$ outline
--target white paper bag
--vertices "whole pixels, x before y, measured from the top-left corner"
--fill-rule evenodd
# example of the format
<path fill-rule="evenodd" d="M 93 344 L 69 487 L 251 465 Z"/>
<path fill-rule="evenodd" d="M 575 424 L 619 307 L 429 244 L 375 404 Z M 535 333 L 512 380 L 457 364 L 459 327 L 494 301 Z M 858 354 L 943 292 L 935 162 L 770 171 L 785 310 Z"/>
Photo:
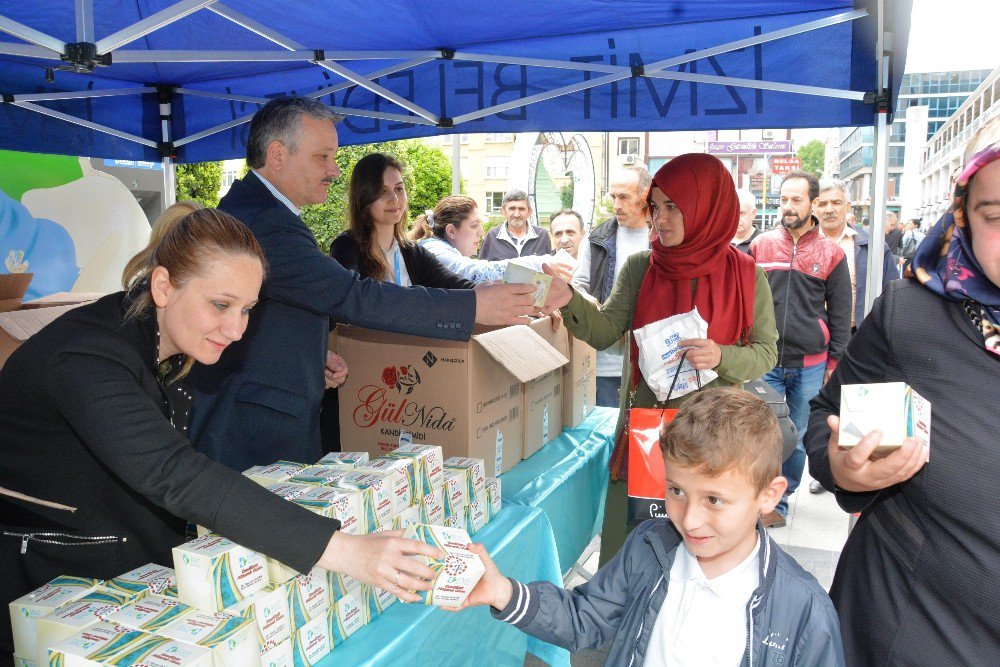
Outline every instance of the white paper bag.
<path fill-rule="evenodd" d="M 696 338 L 707 338 L 708 325 L 695 308 L 689 312 L 675 315 L 646 325 L 634 331 L 639 354 L 639 366 L 644 378 L 660 402 L 688 394 L 718 377 L 717 373 L 709 369 L 696 371 L 685 361 L 678 375 L 677 370 L 684 350 L 679 345 L 681 340 Z M 670 384 L 674 384 L 672 393 Z"/>

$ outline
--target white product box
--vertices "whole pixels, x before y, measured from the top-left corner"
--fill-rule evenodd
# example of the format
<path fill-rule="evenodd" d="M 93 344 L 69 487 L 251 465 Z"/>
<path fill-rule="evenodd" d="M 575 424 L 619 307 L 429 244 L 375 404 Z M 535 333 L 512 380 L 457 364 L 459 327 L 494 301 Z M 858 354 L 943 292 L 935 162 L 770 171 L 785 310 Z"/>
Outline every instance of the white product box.
<path fill-rule="evenodd" d="M 465 507 L 465 512 L 466 516 L 465 525 L 467 532 L 471 535 L 482 529 L 489 521 L 489 502 L 488 504 L 485 489 L 477 494 L 474 501 Z"/>
<path fill-rule="evenodd" d="M 260 659 L 261 667 L 293 667 L 294 663 L 293 657 L 292 642 L 291 637 L 276 646 L 266 651 L 261 653 Z"/>
<path fill-rule="evenodd" d="M 94 589 L 102 580 L 69 576 L 60 576 L 35 590 L 9 603 L 9 609 L 13 634 L 15 655 L 34 661 L 37 655 L 36 628 L 37 619 L 50 613 L 58 607 L 81 597 Z"/>
<path fill-rule="evenodd" d="M 334 646 L 329 633 L 329 626 L 327 614 L 325 612 L 293 633 L 292 641 L 293 667 L 311 667 L 331 652 Z"/>
<path fill-rule="evenodd" d="M 296 475 L 304 467 L 302 464 L 285 461 L 280 461 L 272 464 L 261 466 L 253 466 L 242 473 L 252 480 L 264 486 L 268 486 L 272 484 L 283 482 Z"/>
<path fill-rule="evenodd" d="M 843 447 L 853 447 L 868 433 L 877 429 L 883 432 L 881 443 L 876 451 L 885 451 L 899 449 L 907 437 L 915 437 L 930 445 L 931 404 L 903 382 L 847 385 L 841 385 L 839 445 Z"/>
<path fill-rule="evenodd" d="M 414 460 L 416 464 L 417 487 L 421 487 L 420 496 L 424 496 L 441 486 L 443 479 L 443 460 L 442 447 L 437 445 L 426 445 L 402 443 L 396 449 L 386 454 L 387 458 L 406 458 Z"/>
<path fill-rule="evenodd" d="M 424 496 L 423 503 L 421 510 L 422 519 L 421 523 L 433 525 L 443 525 L 445 518 L 444 487 L 439 486 L 430 493 Z"/>
<path fill-rule="evenodd" d="M 484 461 L 481 459 L 462 457 L 452 457 L 444 461 L 445 471 L 452 470 L 464 473 L 467 492 L 467 496 L 470 500 L 485 487 L 485 470 Z"/>
<path fill-rule="evenodd" d="M 540 308 L 544 306 L 553 278 L 528 266 L 511 259 L 507 264 L 503 282 L 507 284 L 527 284 L 535 286 L 535 307 Z"/>
<path fill-rule="evenodd" d="M 330 483 L 339 477 L 355 470 L 355 466 L 336 464 L 319 465 L 309 466 L 302 469 L 293 477 L 286 481 L 290 483 L 313 485 L 325 485 Z"/>
<path fill-rule="evenodd" d="M 467 519 L 466 506 L 462 506 L 456 514 L 446 518 L 444 526 L 448 528 L 456 529 L 465 531 L 467 528 Z"/>
<path fill-rule="evenodd" d="M 390 475 L 394 498 L 393 515 L 398 514 L 408 507 L 418 502 L 422 495 L 422 485 L 419 489 L 421 496 L 417 495 L 415 478 L 416 472 L 416 463 L 411 459 L 394 459 L 378 457 L 358 466 L 358 470 L 366 472 L 372 471 Z"/>
<path fill-rule="evenodd" d="M 366 452 L 331 452 L 323 456 L 317 463 L 317 465 L 324 465 L 328 464 L 337 465 L 346 465 L 354 467 L 369 460 L 369 454 Z"/>
<path fill-rule="evenodd" d="M 332 601 L 326 570 L 316 567 L 308 573 L 297 576 L 285 584 L 288 588 L 288 597 L 293 630 L 302 627 L 323 614 L 330 606 Z"/>
<path fill-rule="evenodd" d="M 361 502 L 365 519 L 365 533 L 375 532 L 380 526 L 391 525 L 394 503 L 391 481 L 389 476 L 373 470 L 359 470 L 335 480 L 332 484 L 337 487 L 356 490 L 362 492 Z"/>
<path fill-rule="evenodd" d="M 64 667 L 93 667 L 111 665 L 141 665 L 145 667 L 212 667 L 212 656 L 207 650 L 120 626 L 109 622 L 100 622 L 54 645 L 49 652 L 45 665 Z"/>
<path fill-rule="evenodd" d="M 267 562 L 268 576 L 270 584 L 275 586 L 283 584 L 287 582 L 295 577 L 300 575 L 301 573 L 273 558 L 267 557 L 266 562 Z"/>
<path fill-rule="evenodd" d="M 155 633 L 161 628 L 194 609 L 174 598 L 153 594 L 126 605 L 117 611 L 107 616 L 106 620 L 130 629 L 151 633 Z"/>
<path fill-rule="evenodd" d="M 287 585 L 269 585 L 264 590 L 249 597 L 224 611 L 229 614 L 238 615 L 256 622 L 259 649 L 262 653 L 291 638 L 292 626 Z"/>
<path fill-rule="evenodd" d="M 464 508 L 469 502 L 469 493 L 467 483 L 467 473 L 463 470 L 449 469 L 445 468 L 444 483 L 442 487 L 445 516 L 447 518 L 464 512 Z"/>
<path fill-rule="evenodd" d="M 271 492 L 287 500 L 291 500 L 305 493 L 311 489 L 312 485 L 296 483 L 287 481 L 264 486 Z"/>
<path fill-rule="evenodd" d="M 412 556 L 417 560 L 425 564 L 437 573 L 431 591 L 415 591 L 421 598 L 423 603 L 441 606 L 460 606 L 486 571 L 479 556 L 466 549 L 472 540 L 464 530 L 435 526 L 421 525 L 407 529 L 403 536 L 407 538 L 419 540 L 436 547 L 447 555 L 441 559 L 434 559 L 423 556 Z"/>
<path fill-rule="evenodd" d="M 502 502 L 501 489 L 502 487 L 500 478 L 487 478 L 485 488 L 486 500 L 489 511 L 488 521 L 492 521 L 501 510 Z"/>
<path fill-rule="evenodd" d="M 361 592 L 366 608 L 368 623 L 371 623 L 390 606 L 399 600 L 392 592 L 366 584 L 362 584 L 361 588 Z"/>
<path fill-rule="evenodd" d="M 202 610 L 220 611 L 262 590 L 269 582 L 267 563 L 264 555 L 241 546 L 219 535 L 210 534 L 172 548 L 179 597 L 182 602 Z"/>
<path fill-rule="evenodd" d="M 135 593 L 142 595 L 151 594 L 161 594 L 177 598 L 175 571 L 171 568 L 150 563 L 140 567 L 105 582 L 103 586 L 112 590 Z"/>
<path fill-rule="evenodd" d="M 393 530 L 402 530 L 410 526 L 420 525 L 424 523 L 422 513 L 422 500 L 421 505 L 408 507 L 393 518 Z"/>
<path fill-rule="evenodd" d="M 362 583 L 358 580 L 347 575 L 330 571 L 326 571 L 326 575 L 331 598 L 331 602 L 335 602 L 348 593 L 362 588 Z"/>
<path fill-rule="evenodd" d="M 367 624 L 368 620 L 367 612 L 361 589 L 348 592 L 328 610 L 327 616 L 331 646 L 339 645 L 360 628 Z"/>
<path fill-rule="evenodd" d="M 193 610 L 157 631 L 158 636 L 174 639 L 180 642 L 204 648 L 211 653 L 215 667 L 254 667 L 259 664 L 259 651 L 256 635 L 256 626 L 252 620 L 228 613 Z"/>
<path fill-rule="evenodd" d="M 361 491 L 324 486 L 315 486 L 292 500 L 292 502 L 323 516 L 339 520 L 341 524 L 341 530 L 348 534 L 363 534 L 363 518 L 361 506 L 362 496 Z"/>
<path fill-rule="evenodd" d="M 65 604 L 43 617 L 38 618 L 36 623 L 37 639 L 36 661 L 40 664 L 48 664 L 48 648 L 90 626 L 102 621 L 125 605 L 132 601 L 127 594 L 106 591 L 98 588 L 76 600 Z"/>

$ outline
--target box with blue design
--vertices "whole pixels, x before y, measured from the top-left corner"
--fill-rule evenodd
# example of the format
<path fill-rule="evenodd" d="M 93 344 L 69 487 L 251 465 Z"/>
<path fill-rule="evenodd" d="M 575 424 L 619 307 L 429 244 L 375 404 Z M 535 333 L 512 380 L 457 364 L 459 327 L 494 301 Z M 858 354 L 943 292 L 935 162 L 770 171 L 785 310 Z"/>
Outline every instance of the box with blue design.
<path fill-rule="evenodd" d="M 359 629 L 368 623 L 368 616 L 361 588 L 349 592 L 340 599 L 328 610 L 327 615 L 330 641 L 332 646 L 337 646 Z"/>
<path fill-rule="evenodd" d="M 463 478 L 465 486 L 465 504 L 472 502 L 476 494 L 485 489 L 485 468 L 483 459 L 461 457 L 452 457 L 444 461 L 445 472 L 451 471 L 459 473 Z"/>
<path fill-rule="evenodd" d="M 331 652 L 334 646 L 330 633 L 328 616 L 325 612 L 297 630 L 293 634 L 291 646 L 292 650 L 292 663 L 294 667 L 311 667 Z"/>
<path fill-rule="evenodd" d="M 341 524 L 340 530 L 348 534 L 363 534 L 363 523 L 361 505 L 361 491 L 324 486 L 316 486 L 294 498 L 290 501 L 325 517 L 339 520 Z"/>
<path fill-rule="evenodd" d="M 174 570 L 171 568 L 150 563 L 118 576 L 105 582 L 104 586 L 110 589 L 141 594 L 161 594 L 170 597 L 177 597 L 176 578 Z"/>
<path fill-rule="evenodd" d="M 385 455 L 389 458 L 405 458 L 414 460 L 417 468 L 418 485 L 421 489 L 420 494 L 421 498 L 441 486 L 443 479 L 443 455 L 441 446 L 413 444 L 405 440 L 394 450 Z"/>
<path fill-rule="evenodd" d="M 373 586 L 364 583 L 361 587 L 362 598 L 366 607 L 368 622 L 371 623 L 390 606 L 399 600 L 392 592 Z"/>
<path fill-rule="evenodd" d="M 262 653 L 291 638 L 292 624 L 290 613 L 288 588 L 287 584 L 277 585 L 269 584 L 265 589 L 226 609 L 226 613 L 237 615 L 253 620 L 257 627 L 258 648 Z"/>
<path fill-rule="evenodd" d="M 37 633 L 37 642 L 36 659 L 39 665 L 48 664 L 48 649 L 57 643 L 99 622 L 104 621 L 112 614 L 132 601 L 129 595 L 104 590 L 94 590 L 76 600 L 66 603 L 46 616 L 37 619 L 36 629 Z"/>
<path fill-rule="evenodd" d="M 338 478 L 355 470 L 355 466 L 351 465 L 334 464 L 330 464 L 316 465 L 303 468 L 294 476 L 287 481 L 294 484 L 319 485 L 327 485 L 334 481 Z"/>
<path fill-rule="evenodd" d="M 294 667 L 293 648 L 293 643 L 292 639 L 287 639 L 274 647 L 262 652 L 260 658 L 261 667 Z"/>
<path fill-rule="evenodd" d="M 261 485 L 265 486 L 286 481 L 297 474 L 304 467 L 302 464 L 286 461 L 280 461 L 269 465 L 253 466 L 242 473 L 247 477 Z"/>
<path fill-rule="evenodd" d="M 179 596 L 181 601 L 199 609 L 214 611 L 221 611 L 264 589 L 269 582 L 267 563 L 264 555 L 241 546 L 219 535 L 209 534 L 173 548 L 173 558 Z"/>
<path fill-rule="evenodd" d="M 931 416 L 931 404 L 904 382 L 841 385 L 839 440 L 840 447 L 853 447 L 872 430 L 881 430 L 883 439 L 875 452 L 886 452 L 898 449 L 906 438 L 915 437 L 930 445 Z"/>
<path fill-rule="evenodd" d="M 194 609 L 175 598 L 152 594 L 125 606 L 106 617 L 107 621 L 115 623 L 124 627 L 150 633 L 154 633 L 161 628 Z"/>
<path fill-rule="evenodd" d="M 240 616 L 222 612 L 211 612 L 199 610 L 194 610 L 157 630 L 157 636 L 173 639 L 183 643 L 205 649 L 212 654 L 215 667 L 242 667 L 259 664 L 259 649 L 256 633 L 256 625 L 254 621 Z"/>
<path fill-rule="evenodd" d="M 394 499 L 393 514 L 398 514 L 408 507 L 417 503 L 423 492 L 422 485 L 419 490 L 421 495 L 417 496 L 416 471 L 416 462 L 411 459 L 394 459 L 382 457 L 378 457 L 358 466 L 358 471 L 367 472 L 376 472 L 390 476 Z"/>
<path fill-rule="evenodd" d="M 467 548 L 471 541 L 467 532 L 463 530 L 438 526 L 418 525 L 405 530 L 403 537 L 422 541 L 439 549 L 443 553 L 443 558 L 431 558 L 424 556 L 412 556 L 417 560 L 432 569 L 437 575 L 430 591 L 415 591 L 420 597 L 423 604 L 442 606 L 460 606 L 484 574 L 485 568 L 479 556 L 471 552 Z"/>
<path fill-rule="evenodd" d="M 102 582 L 98 579 L 69 576 L 60 576 L 35 590 L 9 603 L 9 609 L 14 641 L 14 654 L 34 661 L 37 653 L 37 619 L 47 615 L 60 606 L 84 596 Z"/>
<path fill-rule="evenodd" d="M 498 478 L 487 478 L 485 486 L 486 500 L 489 511 L 488 520 L 492 521 L 500 511 L 502 506 L 501 485 L 501 480 Z"/>
<path fill-rule="evenodd" d="M 323 614 L 330 607 L 332 600 L 330 593 L 330 586 L 326 570 L 315 566 L 309 573 L 299 575 L 284 584 L 287 588 L 292 627 L 296 629 L 302 627 Z"/>
<path fill-rule="evenodd" d="M 109 622 L 100 622 L 57 643 L 51 647 L 44 663 L 37 663 L 56 667 L 93 667 L 119 665 L 141 665 L 145 667 L 213 667 L 213 656 L 208 650 L 166 638 L 159 637 Z"/>
<path fill-rule="evenodd" d="M 317 463 L 317 465 L 345 465 L 353 467 L 366 462 L 370 459 L 368 452 L 331 452 L 324 455 Z"/>
<path fill-rule="evenodd" d="M 469 494 L 467 480 L 467 472 L 463 470 L 453 470 L 445 468 L 444 481 L 442 488 L 442 498 L 446 519 L 458 514 L 464 514 L 464 507 L 469 503 Z"/>
<path fill-rule="evenodd" d="M 394 503 L 393 492 L 389 476 L 374 470 L 358 470 L 336 479 L 330 484 L 339 488 L 355 490 L 361 492 L 361 506 L 364 519 L 364 529 L 359 532 L 368 533 L 375 532 L 380 526 L 391 525 L 392 521 Z"/>
<path fill-rule="evenodd" d="M 425 495 L 422 504 L 421 514 L 422 520 L 419 522 L 434 525 L 443 525 L 445 520 L 444 487 L 439 486 L 430 493 Z"/>

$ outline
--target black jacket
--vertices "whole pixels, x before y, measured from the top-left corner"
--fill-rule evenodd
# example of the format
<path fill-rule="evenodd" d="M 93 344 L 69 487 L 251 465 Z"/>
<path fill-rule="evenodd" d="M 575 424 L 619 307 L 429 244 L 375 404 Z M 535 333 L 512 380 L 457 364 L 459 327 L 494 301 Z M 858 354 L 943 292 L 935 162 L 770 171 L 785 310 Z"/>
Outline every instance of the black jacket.
<path fill-rule="evenodd" d="M 9 614 L 6 603 L 62 574 L 108 579 L 150 562 L 172 566 L 171 548 L 183 542 L 186 521 L 208 526 L 248 548 L 261 551 L 305 572 L 317 562 L 338 524 L 281 499 L 245 477 L 193 450 L 183 432 L 184 414 L 191 404 L 182 383 L 164 386 L 157 377 L 157 331 L 154 318 L 124 320 L 126 300 L 120 292 L 68 312 L 27 340 L 7 361 L 0 375 L 0 487 L 77 509 L 70 512 L 0 495 L 0 525 L 15 536 L 0 537 L 0 595 L 2 614 Z M 19 535 L 51 531 L 79 537 L 107 537 L 103 544 L 87 546 L 63 546 L 30 540 L 23 555 Z M 9 616 L 1 617 L 2 650 L 12 652 Z"/>
<path fill-rule="evenodd" d="M 754 227 L 750 236 L 744 241 L 734 244 L 737 249 L 743 253 L 750 254 L 750 246 L 753 240 L 763 233 L 760 229 Z"/>
<path fill-rule="evenodd" d="M 600 303 L 604 302 L 610 294 L 614 281 L 614 272 L 618 222 L 616 216 L 591 231 L 587 238 L 591 254 L 589 282 L 591 295 L 598 299 Z M 611 267 L 610 273 L 608 269 L 609 263 Z"/>
<path fill-rule="evenodd" d="M 893 280 L 852 338 L 837 371 L 812 402 L 809 426 L 804 439 L 811 475 L 834 493 L 843 510 L 862 513 L 842 552 L 830 594 L 841 616 L 845 653 L 849 665 L 993 665 L 1000 654 L 1000 501 L 996 486 L 1000 475 L 1000 415 L 995 388 L 1000 377 L 1000 357 L 986 349 L 981 333 L 972 326 L 959 303 L 947 301 L 911 280 Z M 851 493 L 834 488 L 828 456 L 828 415 L 839 415 L 842 384 L 903 381 L 931 403 L 930 461 L 909 480 L 875 493 Z"/>
<path fill-rule="evenodd" d="M 474 323 L 476 298 L 472 291 L 443 291 L 419 287 L 402 288 L 392 284 L 361 279 L 357 273 L 345 269 L 319 249 L 311 231 L 252 172 L 234 184 L 218 206 L 247 225 L 263 247 L 269 266 L 259 305 L 255 307 L 243 340 L 224 353 L 217 365 L 196 367 L 189 378 L 195 400 L 191 426 L 194 447 L 216 460 L 238 470 L 283 459 L 312 463 L 322 456 L 319 422 L 330 320 L 394 332 L 454 340 L 469 340 Z"/>
<path fill-rule="evenodd" d="M 419 286 L 452 289 L 473 289 L 475 284 L 445 268 L 435 256 L 418 244 L 413 243 L 399 247 L 401 255 L 412 284 Z M 363 255 L 359 245 L 350 231 L 344 231 L 331 244 L 330 255 L 346 268 L 357 272 L 364 277 L 369 277 L 363 269 Z"/>
<path fill-rule="evenodd" d="M 761 234 L 752 242 L 750 250 L 757 264 L 766 271 L 774 302 L 775 319 L 779 335 L 778 348 L 778 367 L 797 368 L 825 363 L 832 370 L 843 353 L 851 333 L 851 311 L 852 297 L 850 276 L 845 253 L 838 245 L 819 234 L 817 221 L 813 218 L 813 227 L 794 242 L 788 230 L 783 227 Z"/>

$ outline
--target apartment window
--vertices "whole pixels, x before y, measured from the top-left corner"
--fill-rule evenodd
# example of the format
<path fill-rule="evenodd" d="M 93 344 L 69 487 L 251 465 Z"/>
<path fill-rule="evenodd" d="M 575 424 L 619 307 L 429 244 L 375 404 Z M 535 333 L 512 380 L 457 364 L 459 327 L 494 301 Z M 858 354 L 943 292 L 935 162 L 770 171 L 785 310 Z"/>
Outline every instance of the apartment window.
<path fill-rule="evenodd" d="M 501 191 L 486 192 L 486 212 L 490 214 L 499 212 L 502 206 L 502 202 L 504 193 Z"/>
<path fill-rule="evenodd" d="M 486 173 L 485 177 L 488 179 L 507 179 L 509 176 L 509 158 L 502 156 L 490 156 L 486 158 Z"/>
<path fill-rule="evenodd" d="M 639 139 L 636 137 L 623 137 L 618 139 L 618 155 L 632 155 L 639 156 Z"/>
<path fill-rule="evenodd" d="M 486 137 L 485 139 L 487 143 L 509 143 L 514 141 L 513 133 L 486 133 Z"/>

